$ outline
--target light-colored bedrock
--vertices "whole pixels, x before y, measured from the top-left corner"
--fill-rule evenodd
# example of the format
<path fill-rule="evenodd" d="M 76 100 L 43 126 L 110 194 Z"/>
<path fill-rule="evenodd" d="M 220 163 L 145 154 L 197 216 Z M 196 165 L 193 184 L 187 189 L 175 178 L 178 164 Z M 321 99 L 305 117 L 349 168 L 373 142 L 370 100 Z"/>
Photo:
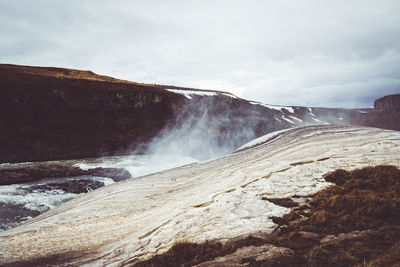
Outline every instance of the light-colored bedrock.
<path fill-rule="evenodd" d="M 337 169 L 352 169 L 385 164 L 400 166 L 400 132 L 365 127 L 343 126 L 312 126 L 286 130 L 258 140 L 230 155 L 112 184 L 78 197 L 16 227 L 0 234 L 0 255 L 1 263 L 6 264 L 22 262 L 51 262 L 58 258 L 57 264 L 74 265 L 121 265 L 141 261 L 166 251 L 178 242 L 193 242 L 200 243 L 209 240 L 218 240 L 223 242 L 238 237 L 271 233 L 277 226 L 271 220 L 271 216 L 282 216 L 291 210 L 261 199 L 265 196 L 275 198 L 310 195 L 330 185 L 323 179 L 323 175 Z"/>

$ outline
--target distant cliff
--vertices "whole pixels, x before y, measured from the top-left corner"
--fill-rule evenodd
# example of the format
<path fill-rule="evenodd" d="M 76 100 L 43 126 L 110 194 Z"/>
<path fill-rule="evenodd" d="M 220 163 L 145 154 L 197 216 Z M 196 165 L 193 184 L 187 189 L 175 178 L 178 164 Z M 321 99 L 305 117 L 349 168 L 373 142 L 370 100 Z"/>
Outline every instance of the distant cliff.
<path fill-rule="evenodd" d="M 395 95 L 391 95 L 385 96 L 374 101 L 374 109 L 369 112 L 361 117 L 358 124 L 361 125 L 370 126 L 379 128 L 395 130 L 400 131 L 400 94 Z"/>
<path fill-rule="evenodd" d="M 374 108 L 378 110 L 396 111 L 400 111 L 400 94 L 394 94 L 396 95 L 391 95 L 385 96 L 374 101 Z"/>

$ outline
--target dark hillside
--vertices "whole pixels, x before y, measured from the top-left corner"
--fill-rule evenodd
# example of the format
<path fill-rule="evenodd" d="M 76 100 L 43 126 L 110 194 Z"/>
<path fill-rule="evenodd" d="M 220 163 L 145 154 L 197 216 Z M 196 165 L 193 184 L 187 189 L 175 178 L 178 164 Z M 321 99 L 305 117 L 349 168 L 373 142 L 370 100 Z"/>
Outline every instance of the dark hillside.
<path fill-rule="evenodd" d="M 181 107 L 183 103 L 183 97 L 169 92 L 157 86 L 125 82 L 85 72 L 60 69 L 20 67 L 9 65 L 0 65 L 0 123 L 1 127 L 0 140 L 0 162 L 29 161 L 69 158 L 75 158 L 126 153 L 130 147 L 136 147 L 143 142 L 147 142 L 156 135 Z"/>
<path fill-rule="evenodd" d="M 286 128 L 317 124 L 362 125 L 400 130 L 400 113 L 395 110 L 365 109 L 365 110 L 276 106 L 245 100 L 225 92 L 130 82 L 96 74 L 90 71 L 45 67 L 35 67 L 0 64 L 0 162 L 15 162 L 72 159 L 110 155 L 120 155 L 147 151 L 149 142 L 154 141 L 166 152 L 170 147 L 184 149 L 185 154 L 200 160 L 222 155 L 233 151 L 250 140 L 268 133 Z"/>

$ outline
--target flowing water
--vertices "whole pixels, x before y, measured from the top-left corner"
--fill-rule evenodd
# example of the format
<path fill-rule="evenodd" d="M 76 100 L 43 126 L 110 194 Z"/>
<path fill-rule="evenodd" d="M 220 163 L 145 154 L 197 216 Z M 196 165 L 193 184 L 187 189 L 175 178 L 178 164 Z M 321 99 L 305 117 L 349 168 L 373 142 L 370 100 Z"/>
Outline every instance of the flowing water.
<path fill-rule="evenodd" d="M 96 189 L 115 182 L 111 178 L 88 176 L 78 176 L 53 179 L 51 177 L 35 182 L 0 186 L 0 232 L 16 226 L 31 218 L 35 217 L 42 213 L 63 203 L 79 195 Z M 85 169 L 100 167 L 109 168 L 124 168 L 130 172 L 133 177 L 137 177 L 196 162 L 197 160 L 188 156 L 165 154 L 163 155 L 138 155 L 98 158 L 73 161 L 75 166 Z M 54 163 L 62 163 L 66 161 L 55 161 Z"/>

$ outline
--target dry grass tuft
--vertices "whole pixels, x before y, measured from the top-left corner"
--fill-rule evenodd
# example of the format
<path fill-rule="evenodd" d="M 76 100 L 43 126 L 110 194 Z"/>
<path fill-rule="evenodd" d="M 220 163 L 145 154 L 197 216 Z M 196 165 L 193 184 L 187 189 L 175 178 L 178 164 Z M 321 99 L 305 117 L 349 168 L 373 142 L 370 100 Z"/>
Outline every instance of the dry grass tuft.
<path fill-rule="evenodd" d="M 262 197 L 262 200 L 266 200 L 275 204 L 281 206 L 289 208 L 298 206 L 298 204 L 291 199 L 289 198 L 272 198 Z"/>

